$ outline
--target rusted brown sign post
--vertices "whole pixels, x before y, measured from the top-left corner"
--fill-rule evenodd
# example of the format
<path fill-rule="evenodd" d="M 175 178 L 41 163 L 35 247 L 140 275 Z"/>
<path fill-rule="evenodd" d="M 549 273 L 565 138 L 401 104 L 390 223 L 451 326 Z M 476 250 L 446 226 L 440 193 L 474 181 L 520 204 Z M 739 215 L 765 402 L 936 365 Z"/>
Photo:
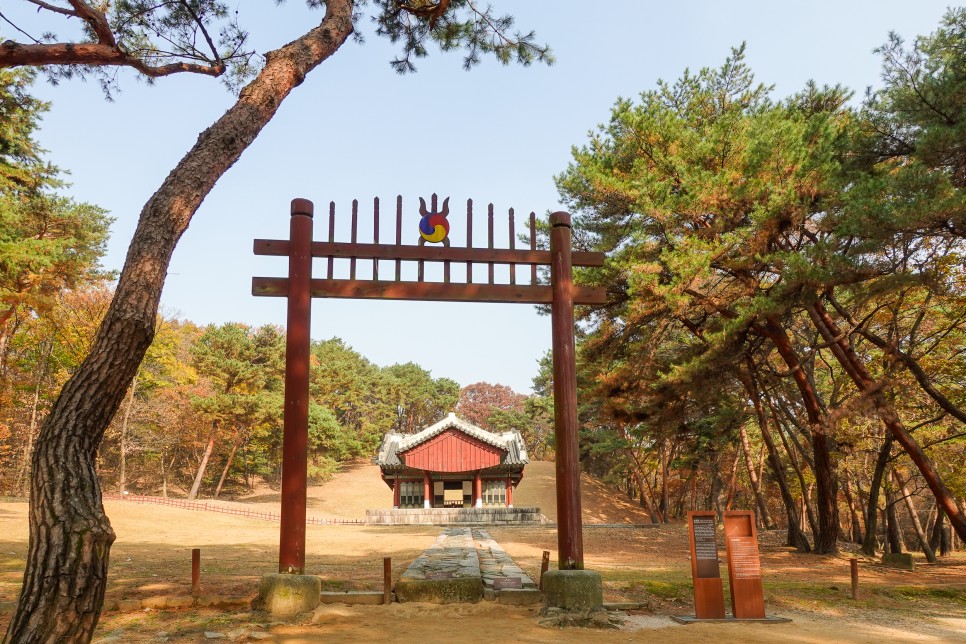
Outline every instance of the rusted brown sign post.
<path fill-rule="evenodd" d="M 756 526 L 753 511 L 725 511 L 724 516 L 724 529 L 728 561 L 729 579 L 731 590 L 732 613 L 735 619 L 765 619 L 765 612 Z"/>
<path fill-rule="evenodd" d="M 691 563 L 694 593 L 695 615 L 696 619 L 724 619 L 725 615 L 722 580 L 720 576 L 716 534 L 716 511 L 689 511 L 687 515 L 691 550 Z"/>
<path fill-rule="evenodd" d="M 487 210 L 487 247 L 473 247 L 473 201 L 466 201 L 466 247 L 451 247 L 448 198 L 440 211 L 434 194 L 429 209 L 421 198 L 417 244 L 402 244 L 402 198 L 396 199 L 395 244 L 379 244 L 379 200 L 373 202 L 373 243 L 358 243 L 358 202 L 352 202 L 351 242 L 335 242 L 335 204 L 329 204 L 328 242 L 312 242 L 312 203 L 304 199 L 293 199 L 290 240 L 255 240 L 254 254 L 289 257 L 288 278 L 253 277 L 253 295 L 287 297 L 289 306 L 286 371 L 279 572 L 304 573 L 306 472 L 308 405 L 310 297 L 317 297 L 551 304 L 557 468 L 558 562 L 559 570 L 583 570 L 583 555 L 577 439 L 577 412 L 573 305 L 605 303 L 605 289 L 572 285 L 572 266 L 602 266 L 604 254 L 571 252 L 570 215 L 557 212 L 551 216 L 551 251 L 537 250 L 535 214 L 530 214 L 530 249 L 515 249 L 514 211 L 509 211 L 509 249 L 494 248 L 494 219 L 492 205 Z M 425 281 L 425 262 L 442 263 L 443 282 Z M 328 258 L 325 279 L 311 279 L 311 258 Z M 379 280 L 379 261 L 392 261 L 395 265 L 395 280 Z M 417 280 L 402 280 L 402 262 L 417 262 Z M 348 260 L 349 279 L 334 278 L 335 259 Z M 466 281 L 458 284 L 451 282 L 453 263 L 466 265 Z M 539 265 L 550 266 L 551 286 L 538 284 L 537 277 Z M 357 279 L 358 262 L 372 262 L 371 279 Z M 474 282 L 473 264 L 487 265 L 487 282 Z M 517 266 L 529 267 L 529 284 L 517 284 Z M 508 283 L 498 283 L 495 276 L 497 267 L 508 267 Z"/>

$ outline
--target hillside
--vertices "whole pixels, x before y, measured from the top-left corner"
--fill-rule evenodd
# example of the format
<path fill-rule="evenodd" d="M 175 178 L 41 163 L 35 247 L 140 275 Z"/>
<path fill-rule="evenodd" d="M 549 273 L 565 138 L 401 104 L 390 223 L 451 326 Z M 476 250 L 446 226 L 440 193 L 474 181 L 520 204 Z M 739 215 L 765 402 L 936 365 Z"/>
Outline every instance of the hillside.
<path fill-rule="evenodd" d="M 310 516 L 352 518 L 364 518 L 366 509 L 391 507 L 392 499 L 391 489 L 381 480 L 378 466 L 364 463 L 348 466 L 322 485 L 310 487 L 308 491 L 308 512 Z M 649 523 L 649 516 L 635 503 L 630 501 L 620 492 L 585 474 L 581 481 L 582 514 L 584 523 Z M 526 466 L 523 479 L 514 492 L 514 506 L 537 506 L 550 521 L 556 521 L 556 508 L 554 480 L 555 463 L 539 461 Z M 278 506 L 278 494 L 252 497 L 246 501 Z"/>

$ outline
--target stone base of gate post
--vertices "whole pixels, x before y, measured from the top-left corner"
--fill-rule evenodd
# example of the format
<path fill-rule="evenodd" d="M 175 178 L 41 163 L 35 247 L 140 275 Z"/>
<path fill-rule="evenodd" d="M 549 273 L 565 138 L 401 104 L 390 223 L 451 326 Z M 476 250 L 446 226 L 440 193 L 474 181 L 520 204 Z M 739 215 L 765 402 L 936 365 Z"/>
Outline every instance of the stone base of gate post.
<path fill-rule="evenodd" d="M 598 572 L 589 570 L 549 570 L 542 575 L 543 604 L 544 610 L 555 608 L 575 612 L 593 612 L 603 609 L 602 578 Z"/>
<path fill-rule="evenodd" d="M 300 613 L 313 610 L 319 606 L 321 594 L 321 580 L 318 576 L 280 573 L 262 575 L 258 596 L 254 602 L 253 607 L 265 610 L 275 617 L 284 618 L 293 617 Z"/>

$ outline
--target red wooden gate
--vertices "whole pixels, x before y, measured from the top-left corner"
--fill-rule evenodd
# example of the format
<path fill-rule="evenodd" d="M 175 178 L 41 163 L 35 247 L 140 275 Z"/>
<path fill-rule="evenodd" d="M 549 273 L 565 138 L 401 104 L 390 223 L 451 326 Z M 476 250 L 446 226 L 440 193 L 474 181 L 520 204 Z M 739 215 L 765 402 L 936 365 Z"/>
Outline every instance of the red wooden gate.
<path fill-rule="evenodd" d="M 402 244 L 403 198 L 396 197 L 394 244 L 380 244 L 379 199 L 373 201 L 373 243 L 358 241 L 358 201 L 353 201 L 349 242 L 335 242 L 335 204 L 329 206 L 327 242 L 313 242 L 313 203 L 303 198 L 291 201 L 290 240 L 254 240 L 254 254 L 289 257 L 288 278 L 253 277 L 253 296 L 286 296 L 288 300 L 279 572 L 304 573 L 311 297 L 456 301 L 551 304 L 552 349 L 554 390 L 559 569 L 583 569 L 583 559 L 578 452 L 574 322 L 573 305 L 605 303 L 604 288 L 573 286 L 571 266 L 603 266 L 603 253 L 571 253 L 571 215 L 557 211 L 551 215 L 550 251 L 536 249 L 536 216 L 529 215 L 530 249 L 517 249 L 513 209 L 509 210 L 509 249 L 494 248 L 494 216 L 492 204 L 487 208 L 487 246 L 473 246 L 473 201 L 466 201 L 466 247 L 450 247 L 447 198 L 440 213 L 435 194 L 428 213 L 422 198 L 420 211 L 424 219 L 436 223 L 435 233 L 423 234 L 418 244 Z M 425 262 L 442 262 L 443 282 L 425 281 Z M 311 277 L 313 257 L 327 258 L 326 278 L 316 280 Z M 349 260 L 349 279 L 334 278 L 334 259 Z M 379 279 L 379 260 L 394 262 L 394 280 Z M 417 280 L 403 280 L 402 262 L 417 262 Z M 550 286 L 537 283 L 539 265 L 550 266 Z M 473 265 L 487 265 L 487 282 L 474 282 Z M 358 279 L 358 262 L 371 262 L 371 279 Z M 496 268 L 509 266 L 509 284 L 496 282 Z M 465 265 L 465 281 L 452 282 L 453 265 Z M 517 285 L 517 266 L 529 266 L 529 281 Z M 424 239 L 445 245 L 425 245 Z"/>

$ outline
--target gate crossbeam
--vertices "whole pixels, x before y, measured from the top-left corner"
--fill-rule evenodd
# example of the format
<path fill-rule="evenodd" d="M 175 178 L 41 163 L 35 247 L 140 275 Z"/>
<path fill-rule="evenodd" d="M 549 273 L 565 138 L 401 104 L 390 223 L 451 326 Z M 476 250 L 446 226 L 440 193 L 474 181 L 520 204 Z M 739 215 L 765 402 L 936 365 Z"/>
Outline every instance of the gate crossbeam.
<path fill-rule="evenodd" d="M 536 285 L 480 284 L 366 280 L 311 279 L 310 294 L 315 298 L 340 298 L 500 303 L 550 304 L 553 300 L 552 288 L 548 285 Z M 269 296 L 284 297 L 289 294 L 288 278 L 276 278 L 254 277 L 252 284 L 252 294 L 256 296 Z M 603 304 L 607 301 L 605 288 L 574 286 L 574 304 Z"/>

